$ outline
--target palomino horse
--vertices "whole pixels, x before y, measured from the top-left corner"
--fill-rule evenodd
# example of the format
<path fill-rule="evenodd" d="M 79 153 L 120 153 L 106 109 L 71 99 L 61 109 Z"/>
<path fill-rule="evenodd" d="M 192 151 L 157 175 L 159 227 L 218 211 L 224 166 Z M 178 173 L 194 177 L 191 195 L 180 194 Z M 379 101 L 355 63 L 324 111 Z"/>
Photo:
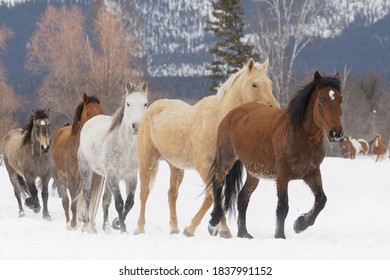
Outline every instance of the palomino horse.
<path fill-rule="evenodd" d="M 367 154 L 369 147 L 369 145 L 367 141 L 363 139 L 359 139 L 357 140 L 348 136 L 349 137 L 345 137 L 339 142 L 339 146 L 344 158 L 349 158 L 353 159 L 359 154 Z"/>
<path fill-rule="evenodd" d="M 376 156 L 376 161 L 380 160 L 379 159 L 384 157 L 387 152 L 387 148 L 386 145 L 382 139 L 381 135 L 378 133 L 377 132 L 374 136 L 371 146 L 371 150 L 372 154 Z"/>
<path fill-rule="evenodd" d="M 314 76 L 314 80 L 307 85 L 290 101 L 288 108 L 280 109 L 270 107 L 255 103 L 245 104 L 234 109 L 220 123 L 217 136 L 217 151 L 216 158 L 210 173 L 214 196 L 214 207 L 209 225 L 210 234 L 216 235 L 223 214 L 222 205 L 222 189 L 225 183 L 224 197 L 225 201 L 224 210 L 230 211 L 242 184 L 242 164 L 246 168 L 247 178 L 244 186 L 238 196 L 238 237 L 252 238 L 246 227 L 246 210 L 252 193 L 256 188 L 260 178 L 269 178 L 276 179 L 278 202 L 276 213 L 277 222 L 275 238 L 285 238 L 284 224 L 288 211 L 288 181 L 295 179 L 303 179 L 311 189 L 315 197 L 314 207 L 307 213 L 299 217 L 294 224 L 294 229 L 296 233 L 302 232 L 309 226 L 313 225 L 317 216 L 324 207 L 327 199 L 323 192 L 320 165 L 325 155 L 323 131 L 327 132 L 328 139 L 333 142 L 342 139 L 343 131 L 341 124 L 341 101 L 340 82 L 338 73 L 335 77 L 322 77 L 317 71 Z"/>
<path fill-rule="evenodd" d="M 147 98 L 147 84 L 143 83 L 136 85 L 128 82 L 126 88 L 127 93 L 124 99 L 123 103 L 113 116 L 101 115 L 96 116 L 86 122 L 81 131 L 78 155 L 80 178 L 80 185 L 77 205 L 79 218 L 83 220 L 83 230 L 92 233 L 96 233 L 95 222 L 95 217 L 103 186 L 105 180 L 106 188 L 103 198 L 103 210 L 104 218 L 103 229 L 108 231 L 108 209 L 111 202 L 111 194 L 113 194 L 115 202 L 115 207 L 118 213 L 118 218 L 113 221 L 113 227 L 120 229 L 122 233 L 126 231 L 125 220 L 134 203 L 134 193 L 136 189 L 137 182 L 138 164 L 136 150 L 136 137 L 139 127 L 139 123 L 147 108 L 148 103 Z M 125 205 L 120 192 L 119 185 L 120 180 L 124 180 L 126 187 L 127 197 Z"/>
<path fill-rule="evenodd" d="M 14 188 L 14 193 L 19 205 L 19 217 L 26 216 L 21 201 L 21 195 L 26 196 L 25 205 L 32 209 L 37 214 L 41 209 L 38 197 L 38 191 L 35 182 L 36 178 L 40 178 L 42 183 L 42 190 L 41 194 L 43 203 L 43 218 L 47 220 L 51 220 L 47 205 L 48 199 L 48 184 L 51 177 L 51 163 L 50 156 L 48 152 L 50 147 L 50 138 L 48 110 L 33 110 L 28 122 L 23 129 L 14 129 L 8 132 L 3 140 L 4 161 L 9 175 L 10 180 Z"/>
<path fill-rule="evenodd" d="M 164 99 L 154 102 L 147 111 L 141 122 L 138 139 L 138 154 L 140 173 L 140 213 L 135 234 L 144 233 L 146 202 L 157 172 L 160 156 L 168 162 L 170 169 L 170 186 L 168 196 L 170 212 L 170 227 L 171 233 L 179 233 L 176 209 L 176 203 L 178 195 L 178 189 L 183 179 L 185 169 L 195 168 L 199 173 L 202 179 L 206 180 L 215 155 L 216 132 L 219 123 L 230 110 L 241 104 L 253 101 L 265 104 L 269 106 L 280 107 L 272 93 L 272 87 L 270 79 L 266 75 L 268 60 L 262 65 L 256 63 L 251 58 L 244 67 L 228 79 L 219 90 L 217 95 L 205 97 L 193 106 L 179 100 L 170 100 Z M 193 219 L 191 225 L 185 228 L 184 232 L 185 236 L 193 236 L 196 228 L 212 203 L 212 192 L 208 191 L 206 195 L 201 208 Z M 220 232 L 228 237 L 232 236 L 224 219 L 224 229 Z"/>
<path fill-rule="evenodd" d="M 83 95 L 83 100 L 76 109 L 72 126 L 66 126 L 59 129 L 53 134 L 53 141 L 51 150 L 52 154 L 54 169 L 54 179 L 58 188 L 58 191 L 62 200 L 62 204 L 64 209 L 67 226 L 70 231 L 77 228 L 77 216 L 75 198 L 77 194 L 79 179 L 77 153 L 79 145 L 80 131 L 86 121 L 95 116 L 103 113 L 100 100 L 94 96 L 88 96 L 85 92 Z M 70 222 L 69 209 L 69 203 L 68 190 L 71 198 L 71 203 L 72 219 Z"/>

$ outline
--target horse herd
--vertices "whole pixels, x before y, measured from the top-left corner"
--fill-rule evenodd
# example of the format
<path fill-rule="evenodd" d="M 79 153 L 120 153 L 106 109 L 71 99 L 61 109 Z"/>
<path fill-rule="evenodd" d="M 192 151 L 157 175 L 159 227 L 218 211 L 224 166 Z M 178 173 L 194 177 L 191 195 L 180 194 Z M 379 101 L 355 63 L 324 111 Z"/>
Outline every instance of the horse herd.
<path fill-rule="evenodd" d="M 380 134 L 376 133 L 373 138 L 370 145 L 365 139 L 355 139 L 350 136 L 345 136 L 339 143 L 340 150 L 344 158 L 349 158 L 354 159 L 357 155 L 362 154 L 364 155 L 370 152 L 376 157 L 376 161 L 383 157 L 388 153 L 388 149 Z"/>
<path fill-rule="evenodd" d="M 82 102 L 76 109 L 72 125 L 61 127 L 50 136 L 49 110 L 36 110 L 22 129 L 11 130 L 3 139 L 4 160 L 19 207 L 19 217 L 25 216 L 22 201 L 37 214 L 41 209 L 35 179 L 39 177 L 42 183 L 43 219 L 51 219 L 47 206 L 49 180 L 53 177 L 62 201 L 68 230 L 75 230 L 82 224 L 82 230 L 91 233 L 96 233 L 96 215 L 98 206 L 103 193 L 103 230 L 111 228 L 126 232 L 125 218 L 133 206 L 138 176 L 140 181 L 140 211 L 135 234 L 145 233 L 145 218 L 146 204 L 150 190 L 154 184 L 160 159 L 167 161 L 170 169 L 170 185 L 168 195 L 170 215 L 170 233 L 179 233 L 176 209 L 177 194 L 186 169 L 196 169 L 205 184 L 204 199 L 201 207 L 183 232 L 187 236 L 193 236 L 205 213 L 214 204 L 208 228 L 211 235 L 219 233 L 222 238 L 232 238 L 225 216 L 237 203 L 238 209 L 238 237 L 252 238 L 246 227 L 246 212 L 251 195 L 258 185 L 260 177 L 276 179 L 278 201 L 277 205 L 275 238 L 285 238 L 284 224 L 288 211 L 288 181 L 302 178 L 312 191 L 315 199 L 312 209 L 299 217 L 294 224 L 294 229 L 298 234 L 313 224 L 326 203 L 327 198 L 323 190 L 320 167 L 325 155 L 324 138 L 332 142 L 338 142 L 344 139 L 341 121 L 341 110 L 342 94 L 339 74 L 325 78 L 316 71 L 313 80 L 302 88 L 291 100 L 286 108 L 281 108 L 272 93 L 272 84 L 266 73 L 269 59 L 262 64 L 250 59 L 243 68 L 233 74 L 219 89 L 216 95 L 205 97 L 193 106 L 179 100 L 161 99 L 148 106 L 147 83 L 134 84 L 129 81 L 126 85 L 126 93 L 120 106 L 112 116 L 104 115 L 100 98 L 84 94 Z M 113 196 L 118 216 L 110 225 L 108 219 L 108 209 Z M 122 198 L 119 186 L 119 181 L 125 181 L 127 198 Z M 244 169 L 247 174 L 245 183 L 242 182 Z"/>

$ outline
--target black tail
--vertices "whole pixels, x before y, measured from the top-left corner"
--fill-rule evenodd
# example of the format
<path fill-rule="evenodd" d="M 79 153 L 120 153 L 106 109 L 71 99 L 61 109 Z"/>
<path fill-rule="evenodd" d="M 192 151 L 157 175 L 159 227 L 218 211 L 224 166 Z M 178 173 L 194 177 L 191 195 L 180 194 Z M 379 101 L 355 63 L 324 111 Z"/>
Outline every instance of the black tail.
<path fill-rule="evenodd" d="M 224 198 L 225 196 L 224 207 L 224 212 L 226 213 L 235 212 L 236 207 L 235 207 L 238 195 L 243 185 L 242 179 L 243 165 L 241 161 L 237 160 L 234 164 L 232 168 L 227 175 L 225 179 Z"/>
<path fill-rule="evenodd" d="M 18 183 L 21 188 L 22 191 L 25 196 L 30 197 L 31 195 L 30 190 L 25 181 L 23 177 L 19 175 L 17 175 L 17 179 Z"/>

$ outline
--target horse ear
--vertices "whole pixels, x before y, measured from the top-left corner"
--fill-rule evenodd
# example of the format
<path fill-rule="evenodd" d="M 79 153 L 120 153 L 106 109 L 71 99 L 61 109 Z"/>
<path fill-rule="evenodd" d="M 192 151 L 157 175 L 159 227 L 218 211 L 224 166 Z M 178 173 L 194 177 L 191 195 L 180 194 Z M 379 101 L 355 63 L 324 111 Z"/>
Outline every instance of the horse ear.
<path fill-rule="evenodd" d="M 141 83 L 140 87 L 144 93 L 147 93 L 148 87 L 148 86 L 147 82 L 142 82 L 144 83 Z"/>
<path fill-rule="evenodd" d="M 340 80 L 340 74 L 338 73 L 336 73 L 334 77 L 335 79 Z"/>
<path fill-rule="evenodd" d="M 126 87 L 127 93 L 128 93 L 133 89 L 134 85 L 129 81 L 128 80 Z"/>
<path fill-rule="evenodd" d="M 83 102 L 84 104 L 87 103 L 87 99 L 88 97 L 86 92 L 84 92 L 83 95 Z"/>
<path fill-rule="evenodd" d="M 321 83 L 322 79 L 323 79 L 321 75 L 320 75 L 318 71 L 316 71 L 314 77 L 314 81 L 315 85 L 319 85 L 317 84 Z"/>
<path fill-rule="evenodd" d="M 269 63 L 269 59 L 268 56 L 262 65 L 262 68 L 266 71 L 268 67 Z"/>
<path fill-rule="evenodd" d="M 254 62 L 253 58 L 250 58 L 248 62 L 247 61 L 247 66 L 250 72 L 254 67 L 255 65 L 255 60 Z"/>

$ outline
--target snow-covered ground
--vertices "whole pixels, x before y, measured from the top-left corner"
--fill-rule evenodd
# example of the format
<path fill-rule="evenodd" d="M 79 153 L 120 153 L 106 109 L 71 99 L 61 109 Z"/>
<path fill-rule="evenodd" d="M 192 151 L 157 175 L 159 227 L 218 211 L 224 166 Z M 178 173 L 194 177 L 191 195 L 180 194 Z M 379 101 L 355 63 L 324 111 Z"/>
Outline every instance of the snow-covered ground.
<path fill-rule="evenodd" d="M 279 259 L 283 260 L 298 259 L 390 259 L 390 159 L 375 163 L 371 157 L 362 157 L 354 160 L 335 158 L 326 158 L 321 166 L 324 188 L 328 198 L 327 205 L 319 216 L 315 225 L 299 235 L 295 234 L 292 227 L 294 220 L 312 207 L 313 199 L 310 189 L 300 180 L 291 182 L 289 188 L 289 201 L 290 209 L 286 222 L 286 240 L 277 240 L 273 238 L 275 226 L 276 193 L 274 181 L 263 180 L 253 195 L 248 210 L 248 230 L 254 236 L 253 240 L 237 239 L 226 240 L 209 236 L 207 229 L 207 223 L 210 217 L 208 212 L 193 238 L 188 238 L 181 234 L 177 235 L 169 235 L 169 215 L 167 197 L 169 178 L 169 169 L 165 162 L 161 162 L 157 179 L 147 204 L 146 235 L 133 236 L 139 211 L 138 192 L 134 207 L 127 217 L 128 234 L 123 234 L 113 231 L 108 234 L 102 231 L 102 213 L 99 209 L 97 220 L 98 233 L 94 235 L 83 233 L 79 230 L 72 232 L 66 230 L 64 215 L 60 198 L 56 195 L 49 198 L 49 209 L 53 220 L 49 222 L 42 219 L 41 213 L 35 214 L 29 209 L 25 209 L 27 217 L 19 218 L 17 204 L 5 167 L 0 166 L 0 260 L 67 260 L 84 259 L 93 260 L 110 259 L 114 260 L 121 259 L 147 260 L 154 259 L 190 259 L 194 260 L 211 259 Z M 181 230 L 188 224 L 198 209 L 202 201 L 203 184 L 195 171 L 186 171 L 185 178 L 180 190 L 177 206 L 179 223 Z M 236 218 L 231 217 L 229 222 L 234 236 L 236 233 Z M 116 214 L 113 204 L 110 209 L 110 219 L 114 218 Z"/>

